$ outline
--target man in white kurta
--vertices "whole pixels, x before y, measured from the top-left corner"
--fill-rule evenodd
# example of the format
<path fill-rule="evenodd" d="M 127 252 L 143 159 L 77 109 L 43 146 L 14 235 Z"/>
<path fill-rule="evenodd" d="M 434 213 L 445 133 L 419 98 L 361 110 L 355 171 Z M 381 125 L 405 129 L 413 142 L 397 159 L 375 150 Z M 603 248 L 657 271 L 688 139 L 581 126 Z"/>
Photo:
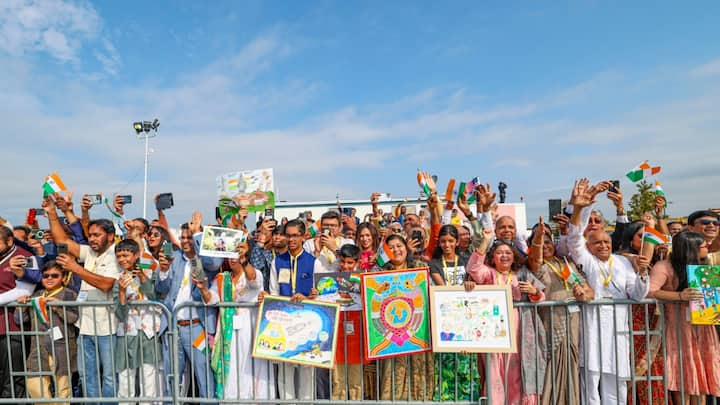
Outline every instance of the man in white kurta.
<path fill-rule="evenodd" d="M 586 392 L 588 404 L 610 404 L 627 403 L 627 390 L 622 380 L 630 377 L 629 307 L 625 305 L 586 305 L 585 310 L 584 346 L 585 350 L 585 366 L 588 371 L 588 387 Z M 595 293 L 595 300 L 620 299 L 630 299 L 639 300 L 645 298 L 649 290 L 649 285 L 646 268 L 637 275 L 633 264 L 623 256 L 611 254 L 612 246 L 610 236 L 604 230 L 589 232 L 585 243 L 580 216 L 580 210 L 576 208 L 571 220 L 567 239 L 569 252 L 576 264 L 581 265 L 589 284 Z M 591 205 L 594 197 L 591 192 L 576 184 L 573 194 L 575 208 Z M 601 382 L 602 392 L 597 391 Z"/>

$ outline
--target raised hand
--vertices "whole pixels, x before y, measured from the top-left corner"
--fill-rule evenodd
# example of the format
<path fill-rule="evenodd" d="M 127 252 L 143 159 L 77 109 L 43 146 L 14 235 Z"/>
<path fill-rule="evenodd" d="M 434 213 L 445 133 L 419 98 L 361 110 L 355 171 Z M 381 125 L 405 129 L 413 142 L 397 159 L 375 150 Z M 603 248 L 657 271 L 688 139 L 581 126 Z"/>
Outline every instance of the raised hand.
<path fill-rule="evenodd" d="M 561 235 L 566 235 L 567 233 L 567 228 L 570 221 L 570 218 L 563 214 L 557 214 L 553 218 L 558 225 L 559 230 Z"/>
<path fill-rule="evenodd" d="M 84 195 L 81 202 L 81 209 L 83 212 L 87 212 L 88 211 L 92 208 L 92 204 L 89 197 L 90 196 Z"/>
<path fill-rule="evenodd" d="M 489 183 L 485 185 L 480 184 L 477 188 L 475 193 L 478 212 L 488 212 L 496 197 L 496 193 L 492 192 L 491 186 Z"/>
<path fill-rule="evenodd" d="M 467 202 L 467 196 L 464 194 L 458 194 L 457 203 L 457 208 L 467 217 L 473 216 L 472 215 L 472 213 Z"/>
<path fill-rule="evenodd" d="M 188 227 L 192 235 L 201 232 L 202 226 L 202 215 L 199 211 L 195 211 L 193 214 L 191 219 L 189 223 L 188 222 Z"/>
<path fill-rule="evenodd" d="M 594 191 L 590 185 L 589 179 L 584 178 L 575 181 L 572 192 L 570 202 L 578 212 L 582 208 L 589 206 L 596 202 L 595 197 Z"/>
<path fill-rule="evenodd" d="M 437 190 L 436 185 L 431 175 L 427 172 L 423 172 L 423 176 L 427 185 L 428 185 L 430 192 L 431 195 L 436 194 Z"/>
<path fill-rule="evenodd" d="M 532 244 L 536 246 L 542 246 L 546 229 L 543 220 L 542 216 L 540 216 L 539 219 L 538 224 L 535 231 L 533 239 Z"/>
<path fill-rule="evenodd" d="M 589 188 L 589 192 L 592 193 L 593 197 L 597 195 L 610 189 L 613 185 L 611 181 L 602 181 L 590 187 Z"/>
<path fill-rule="evenodd" d="M 654 205 L 654 211 L 656 216 L 659 217 L 663 217 L 666 204 L 666 202 L 665 197 L 661 195 L 657 195 L 655 198 Z"/>
<path fill-rule="evenodd" d="M 616 188 L 616 191 L 608 191 L 607 194 L 608 199 L 612 201 L 613 205 L 616 207 L 616 211 L 618 215 L 622 215 L 624 213 L 623 200 L 623 196 L 622 191 L 618 188 Z"/>

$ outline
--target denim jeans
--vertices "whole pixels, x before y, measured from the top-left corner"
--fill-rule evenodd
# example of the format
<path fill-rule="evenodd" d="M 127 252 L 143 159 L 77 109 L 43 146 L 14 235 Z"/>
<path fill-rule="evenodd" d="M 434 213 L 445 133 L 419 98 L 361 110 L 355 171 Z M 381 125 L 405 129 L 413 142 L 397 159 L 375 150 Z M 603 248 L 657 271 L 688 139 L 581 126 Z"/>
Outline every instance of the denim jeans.
<path fill-rule="evenodd" d="M 78 338 L 78 368 L 85 398 L 98 398 L 102 392 L 102 397 L 115 397 L 116 375 L 114 368 L 115 335 L 100 336 L 86 335 L 81 334 Z M 102 384 L 100 385 L 99 377 L 102 371 Z M 103 403 L 107 405 L 111 403 Z"/>

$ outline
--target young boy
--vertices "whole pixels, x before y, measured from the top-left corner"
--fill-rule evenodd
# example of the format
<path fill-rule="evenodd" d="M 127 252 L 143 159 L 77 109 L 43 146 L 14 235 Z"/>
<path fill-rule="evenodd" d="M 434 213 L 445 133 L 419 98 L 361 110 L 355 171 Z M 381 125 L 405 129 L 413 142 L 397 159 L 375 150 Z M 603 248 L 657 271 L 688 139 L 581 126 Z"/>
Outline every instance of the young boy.
<path fill-rule="evenodd" d="M 136 240 L 126 239 L 116 244 L 115 253 L 119 265 L 123 270 L 113 289 L 113 295 L 115 303 L 115 314 L 118 322 L 117 329 L 117 348 L 115 352 L 115 364 L 119 377 L 117 394 L 119 398 L 135 398 L 135 382 L 137 369 L 142 368 L 139 387 L 141 397 L 157 397 L 160 393 L 158 369 L 161 357 L 161 346 L 157 336 L 160 326 L 160 309 L 151 305 L 128 305 L 129 301 L 135 304 L 156 300 L 152 270 L 145 271 L 140 268 L 140 248 Z"/>
<path fill-rule="evenodd" d="M 31 343 L 26 365 L 27 372 L 41 372 L 46 375 L 28 377 L 26 386 L 29 396 L 34 399 L 51 398 L 71 398 L 71 374 L 77 370 L 75 360 L 77 356 L 76 329 L 72 326 L 78 320 L 78 307 L 45 306 L 49 302 L 75 301 L 77 297 L 76 292 L 62 286 L 66 273 L 53 259 L 44 263 L 41 282 L 43 288 L 38 290 L 31 296 L 23 296 L 17 299 L 19 303 L 32 303 L 33 308 L 19 308 L 14 312 L 16 322 L 23 323 L 31 319 L 31 329 L 25 331 L 32 335 Z M 53 396 L 51 390 L 51 384 L 55 387 Z"/>
<path fill-rule="evenodd" d="M 335 364 L 332 374 L 332 400 L 359 400 L 363 399 L 361 388 L 362 370 L 362 360 L 361 356 L 362 350 L 362 310 L 353 304 L 350 308 L 341 307 L 340 322 L 338 330 Z M 360 249 L 354 245 L 346 244 L 341 247 L 339 251 L 338 272 L 356 272 L 360 255 Z M 360 285 L 356 285 L 358 292 Z"/>

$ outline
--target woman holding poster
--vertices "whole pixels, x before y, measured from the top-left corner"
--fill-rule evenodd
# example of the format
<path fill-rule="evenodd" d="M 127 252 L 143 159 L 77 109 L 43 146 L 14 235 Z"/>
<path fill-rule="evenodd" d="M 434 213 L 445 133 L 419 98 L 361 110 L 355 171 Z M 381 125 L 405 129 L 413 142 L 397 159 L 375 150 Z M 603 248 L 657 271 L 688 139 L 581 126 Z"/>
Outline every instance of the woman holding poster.
<path fill-rule="evenodd" d="M 436 370 L 435 383 L 438 387 L 434 397 L 434 401 L 477 401 L 479 397 L 481 384 L 476 354 L 437 353 L 436 358 Z M 466 277 L 466 269 L 467 259 L 460 255 L 458 246 L 459 234 L 456 225 L 445 225 L 440 228 L 438 244 L 429 263 L 431 277 L 434 285 L 439 286 L 462 286 Z"/>
<path fill-rule="evenodd" d="M 257 309 L 248 307 L 221 307 L 218 316 L 218 323 L 211 363 L 216 383 L 216 397 L 222 399 L 273 399 L 275 390 L 272 371 L 267 360 L 251 358 L 253 333 L 256 322 Z M 218 274 L 210 289 L 210 300 L 205 303 L 209 305 L 226 302 L 256 303 L 259 294 L 263 289 L 263 276 L 249 262 L 249 250 L 247 241 L 242 241 L 237 244 L 238 259 L 228 259 L 230 271 Z"/>
<path fill-rule="evenodd" d="M 526 405 L 538 404 L 545 377 L 546 357 L 545 332 L 542 323 L 532 308 L 519 308 L 515 307 L 513 327 L 518 338 L 518 353 L 499 353 L 490 355 L 490 375 L 486 376 L 492 391 L 492 404 Z M 465 284 L 466 289 L 473 289 L 475 284 L 488 285 L 510 285 L 514 302 L 539 302 L 545 300 L 544 291 L 545 287 L 524 265 L 524 258 L 513 242 L 497 239 L 485 255 L 485 242 L 473 253 L 468 262 L 468 278 Z M 514 387 L 507 391 L 504 387 Z M 485 240 L 490 240 L 486 235 Z"/>
<path fill-rule="evenodd" d="M 672 250 L 669 259 L 658 262 L 650 271 L 650 290 L 648 297 L 671 301 L 682 301 L 683 303 L 665 304 L 666 329 L 665 327 L 666 351 L 667 388 L 672 392 L 674 404 L 705 404 L 705 395 L 720 396 L 720 344 L 716 333 L 712 325 L 691 325 L 686 316 L 689 312 L 687 301 L 696 300 L 703 300 L 703 295 L 698 289 L 688 288 L 687 265 L 707 263 L 708 244 L 701 234 L 690 231 L 682 231 L 673 237 Z M 685 398 L 681 398 L 681 390 L 685 392 Z M 677 341 L 680 334 L 682 341 Z"/>
<path fill-rule="evenodd" d="M 434 369 L 433 354 L 429 352 L 422 353 L 393 358 L 380 361 L 381 373 L 381 378 L 380 382 L 381 390 L 380 396 L 382 400 L 402 400 L 425 401 L 433 400 L 433 383 Z M 414 259 L 408 254 L 409 248 L 405 239 L 400 234 L 392 234 L 385 241 L 392 252 L 391 260 L 381 270 L 398 270 L 428 267 L 424 261 Z M 409 392 L 412 398 L 407 398 Z"/>

